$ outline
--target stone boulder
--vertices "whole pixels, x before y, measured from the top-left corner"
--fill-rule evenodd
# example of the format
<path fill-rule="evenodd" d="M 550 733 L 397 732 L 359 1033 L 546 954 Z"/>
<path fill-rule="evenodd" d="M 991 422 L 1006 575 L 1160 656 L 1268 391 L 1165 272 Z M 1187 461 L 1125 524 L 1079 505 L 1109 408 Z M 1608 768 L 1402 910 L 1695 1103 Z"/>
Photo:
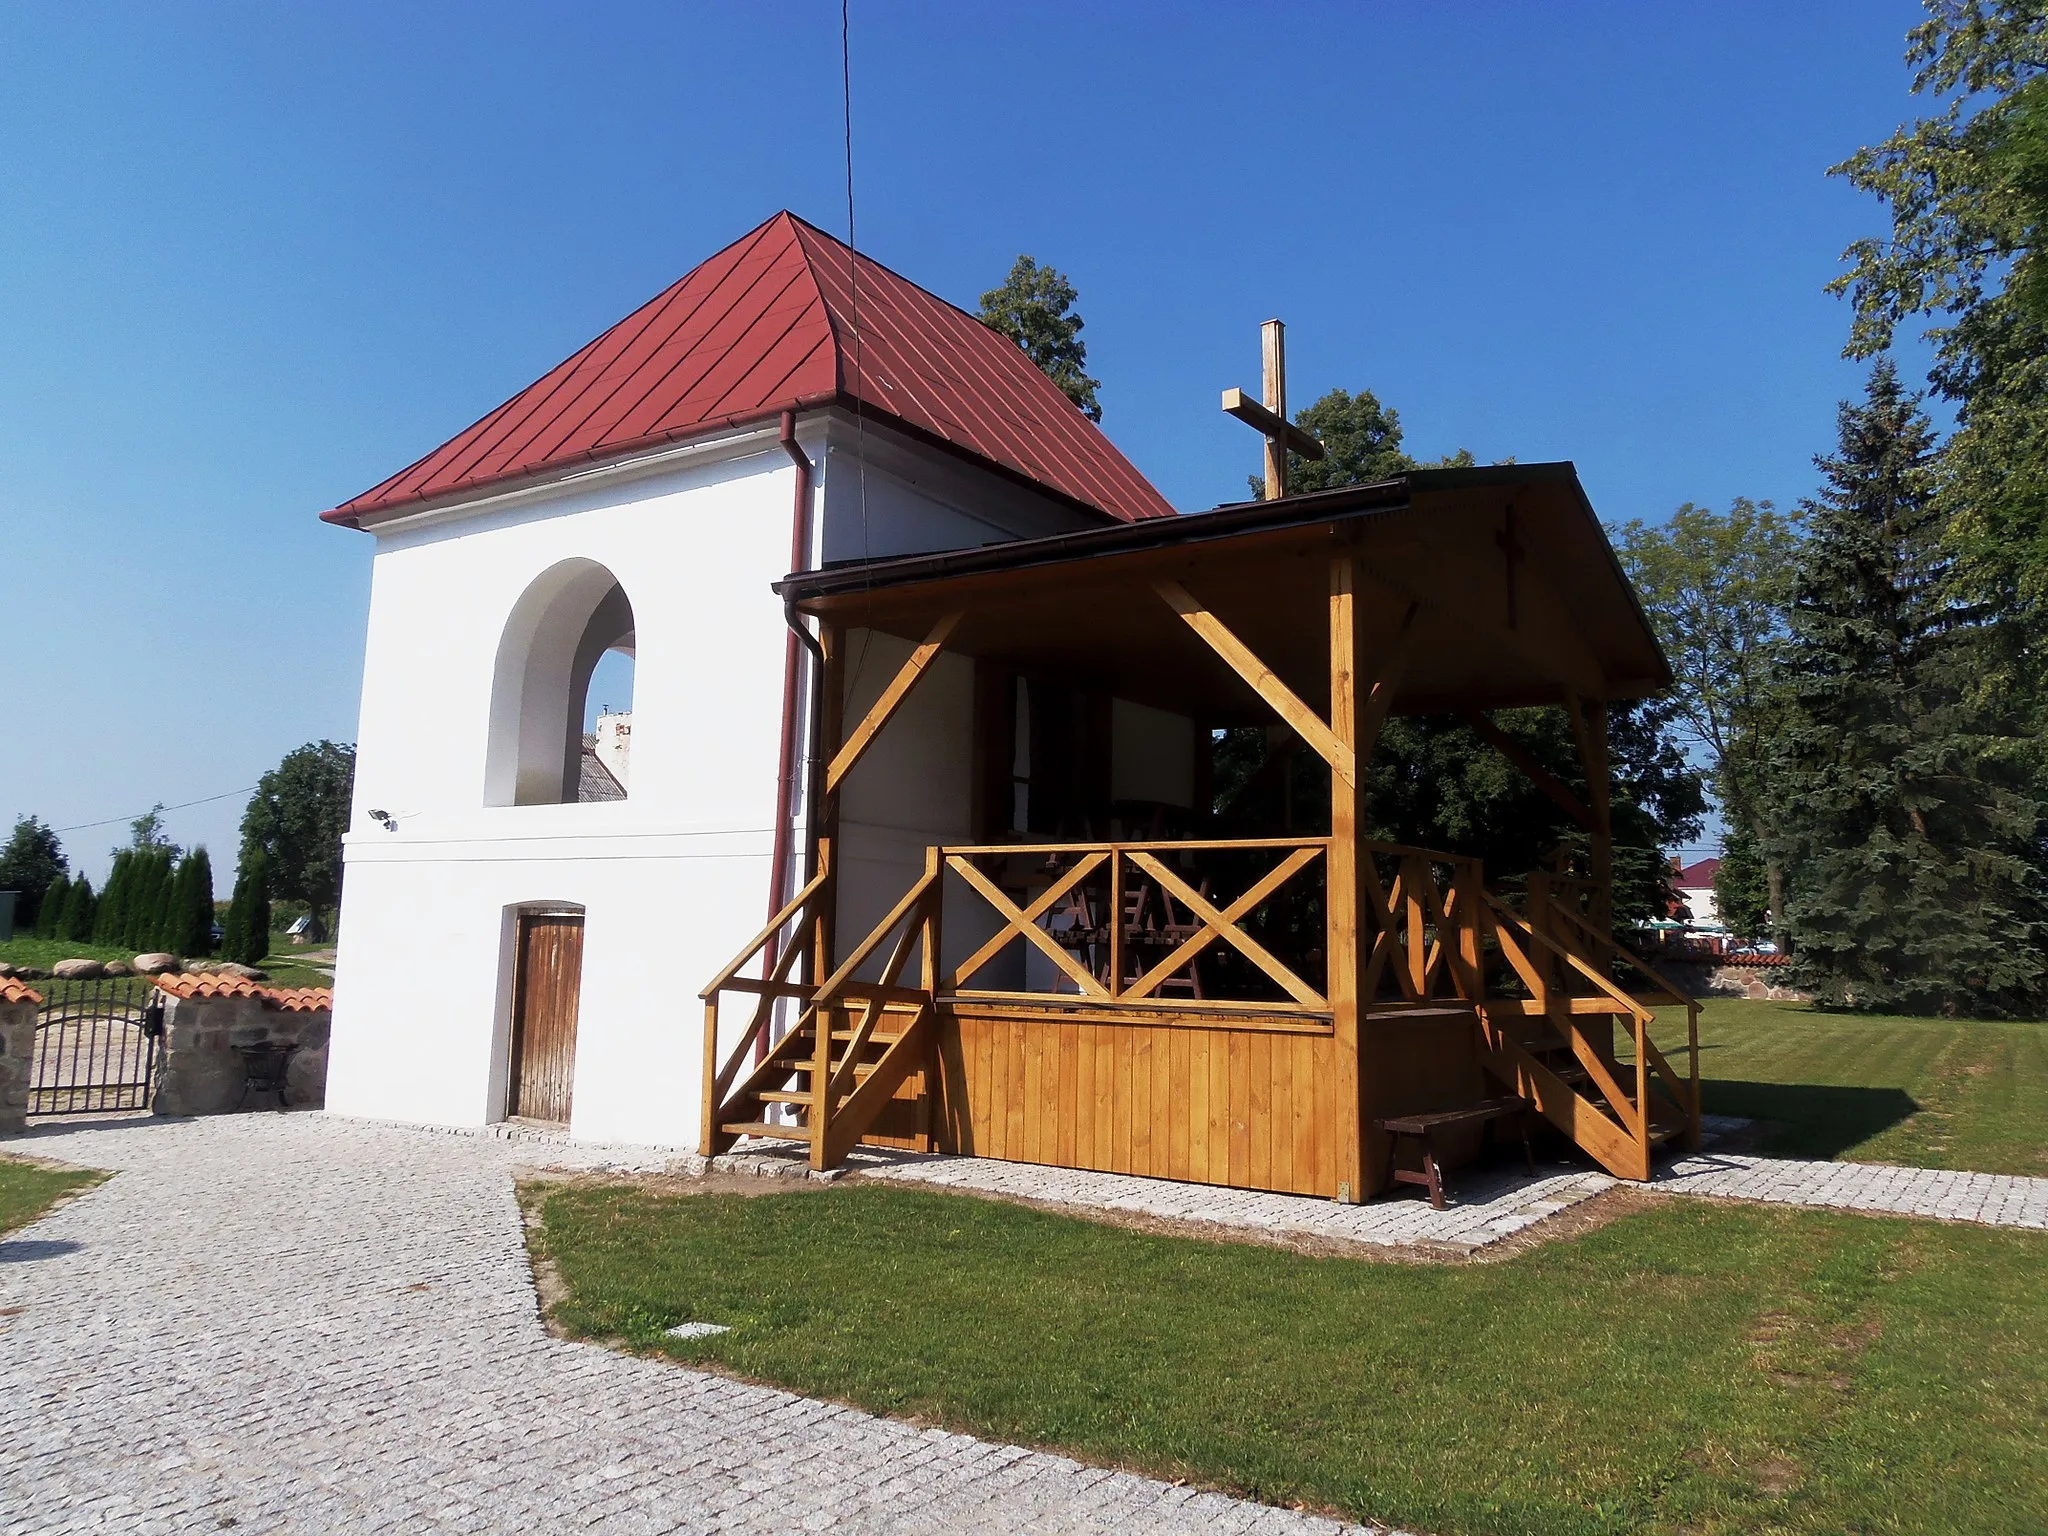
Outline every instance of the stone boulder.
<path fill-rule="evenodd" d="M 128 963 L 116 960 L 105 962 L 102 973 L 109 977 L 122 977 L 135 974 L 134 967 Z"/>
<path fill-rule="evenodd" d="M 17 967 L 7 962 L 0 962 L 0 980 L 17 975 Z"/>
<path fill-rule="evenodd" d="M 96 959 L 82 958 L 69 958 L 57 962 L 52 968 L 52 975 L 58 980 L 81 980 L 98 979 L 106 974 L 104 964 Z"/>
<path fill-rule="evenodd" d="M 258 968 L 235 962 L 223 962 L 211 968 L 218 973 L 230 975 L 252 982 L 263 982 L 269 980 L 268 973 Z"/>
<path fill-rule="evenodd" d="M 179 972 L 182 968 L 180 960 L 174 955 L 162 951 L 136 955 L 132 963 L 135 972 L 145 975 L 153 975 Z"/>
<path fill-rule="evenodd" d="M 18 967 L 14 973 L 16 979 L 24 981 L 34 981 L 48 979 L 51 973 L 48 969 L 32 966 Z"/>

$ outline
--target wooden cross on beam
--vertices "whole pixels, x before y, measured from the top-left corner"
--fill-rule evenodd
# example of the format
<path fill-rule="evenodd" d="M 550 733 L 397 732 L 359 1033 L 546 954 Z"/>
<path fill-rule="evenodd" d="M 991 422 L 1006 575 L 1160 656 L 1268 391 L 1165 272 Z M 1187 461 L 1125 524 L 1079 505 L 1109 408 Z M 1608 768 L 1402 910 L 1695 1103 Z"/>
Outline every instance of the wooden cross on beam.
<path fill-rule="evenodd" d="M 1287 494 L 1287 455 L 1290 451 L 1309 459 L 1320 460 L 1325 456 L 1322 442 L 1292 424 L 1287 418 L 1284 353 L 1284 324 L 1273 318 L 1262 325 L 1263 375 L 1263 403 L 1249 399 L 1240 388 L 1225 389 L 1222 394 L 1222 410 L 1253 427 L 1265 437 L 1265 499 L 1277 499 Z"/>

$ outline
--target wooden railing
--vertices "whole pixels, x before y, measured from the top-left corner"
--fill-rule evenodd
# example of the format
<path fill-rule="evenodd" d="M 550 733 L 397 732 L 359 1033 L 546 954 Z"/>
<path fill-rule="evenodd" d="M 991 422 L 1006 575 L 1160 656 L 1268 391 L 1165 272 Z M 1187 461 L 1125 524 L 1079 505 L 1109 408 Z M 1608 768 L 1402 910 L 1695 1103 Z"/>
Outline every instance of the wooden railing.
<path fill-rule="evenodd" d="M 1327 859 L 1328 838 L 957 845 L 936 850 L 944 868 L 997 919 L 996 931 L 944 976 L 945 991 L 958 998 L 1043 1001 L 1048 992 L 1027 987 L 975 985 L 978 978 L 1020 942 L 1050 965 L 1058 995 L 1131 1008 L 1257 1009 L 1262 1012 L 1327 1014 L 1330 1005 L 1320 976 L 1325 948 L 1320 883 L 1310 888 L 1299 878 Z M 1283 905 L 1294 920 L 1294 932 L 1283 934 Z M 1213 887 L 1226 880 L 1237 892 L 1226 897 Z M 1233 963 L 1218 966 L 1220 948 Z"/>
<path fill-rule="evenodd" d="M 1484 940 L 1523 984 L 1525 998 L 1490 991 L 1479 998 L 1482 1028 L 1498 1072 L 1611 1170 L 1631 1178 L 1647 1179 L 1656 1143 L 1677 1137 L 1697 1148 L 1700 1132 L 1696 1001 L 1594 924 L 1571 902 L 1533 884 L 1520 913 L 1488 891 L 1482 896 Z M 1687 1008 L 1687 1074 L 1679 1074 L 1648 1033 L 1656 1015 L 1644 998 L 1625 989 L 1612 975 L 1615 960 L 1635 970 L 1647 981 L 1651 998 Z M 1577 1074 L 1594 1093 L 1583 1094 L 1503 1021 L 1516 1016 L 1542 1019 L 1570 1052 Z M 1625 1019 L 1633 1050 L 1625 1065 L 1614 1048 L 1614 1024 Z M 1665 1119 L 1657 1119 L 1657 1094 L 1669 1108 Z"/>
<path fill-rule="evenodd" d="M 740 1134 L 776 1135 L 809 1142 L 813 1167 L 833 1167 L 853 1147 L 908 1074 L 923 1065 L 922 1049 L 931 1030 L 939 948 L 939 864 L 934 848 L 923 875 L 859 944 L 815 985 L 789 979 L 799 956 L 809 950 L 823 970 L 831 894 L 829 851 L 820 860 L 820 872 L 700 994 L 705 1006 L 702 1154 L 710 1157 L 728 1149 Z M 720 999 L 728 991 L 757 997 L 752 1016 L 719 1061 Z M 771 1043 L 767 1037 L 778 1000 L 802 1005 L 787 1031 Z M 901 985 L 902 973 L 914 955 L 922 955 L 922 973 L 916 986 Z M 794 1123 L 763 1118 L 772 1104 L 785 1105 L 799 1117 Z M 856 977 L 886 946 L 888 950 L 874 980 Z M 768 954 L 760 980 L 738 975 L 757 957 Z M 759 1059 L 743 1077 L 750 1056 Z"/>
<path fill-rule="evenodd" d="M 1292 1015 L 1283 1027 L 1328 1032 L 1327 838 L 975 845 L 927 848 L 924 872 L 844 959 L 831 954 L 831 846 L 823 846 L 818 874 L 705 989 L 703 1152 L 713 1156 L 747 1133 L 808 1141 L 813 1167 L 833 1167 L 861 1137 L 910 1074 L 926 1064 L 939 1010 L 956 1003 L 1042 1005 L 1053 999 L 1170 1022 L 1191 1014 Z M 1581 893 L 1534 879 L 1519 911 L 1485 888 L 1480 861 L 1408 845 L 1361 843 L 1357 994 L 1366 1012 L 1448 1002 L 1468 1004 L 1477 1016 L 1488 1067 L 1617 1175 L 1646 1179 L 1655 1145 L 1676 1138 L 1699 1143 L 1698 1003 L 1589 919 Z M 955 966 L 942 965 L 940 918 L 949 889 L 973 895 L 996 919 L 972 924 L 985 937 Z M 1681 1075 L 1649 1034 L 1659 1001 L 1687 1009 L 1687 1070 Z M 981 979 L 1020 944 L 1050 969 L 1054 991 Z M 752 1009 L 738 1033 L 721 1042 L 721 1000 L 744 995 Z M 1615 978 L 1616 965 L 1637 971 L 1646 986 L 1632 993 Z M 1626 1029 L 1628 1059 L 1616 1047 L 1615 1026 Z M 760 978 L 740 975 L 759 959 Z"/>
<path fill-rule="evenodd" d="M 1368 1002 L 1426 1002 L 1436 999 L 1474 1000 L 1482 994 L 1482 921 L 1483 873 L 1480 861 L 1423 848 L 1370 841 L 1360 845 L 1361 917 L 1370 936 L 1361 932 L 1362 974 L 1359 995 Z"/>

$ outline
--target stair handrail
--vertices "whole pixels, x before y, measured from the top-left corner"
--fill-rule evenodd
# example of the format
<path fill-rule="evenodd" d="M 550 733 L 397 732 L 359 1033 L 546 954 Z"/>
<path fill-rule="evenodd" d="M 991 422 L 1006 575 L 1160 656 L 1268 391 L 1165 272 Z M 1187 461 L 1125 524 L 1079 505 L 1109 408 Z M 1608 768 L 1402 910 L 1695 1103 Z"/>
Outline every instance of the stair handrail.
<path fill-rule="evenodd" d="M 790 900 L 728 965 L 722 969 L 698 995 L 701 1000 L 709 1001 L 735 979 L 737 975 L 800 911 L 808 906 L 829 878 L 829 870 L 821 867 L 818 873 Z"/>
<path fill-rule="evenodd" d="M 1621 944 L 1600 933 L 1584 916 L 1553 902 L 1546 910 L 1563 915 L 1590 939 L 1603 943 L 1653 981 L 1672 1000 L 1687 1008 L 1690 1073 L 1682 1080 L 1647 1033 L 1655 1014 L 1583 958 L 1508 908 L 1488 891 L 1488 902 L 1515 922 L 1530 937 L 1557 954 L 1627 1009 L 1632 1020 L 1638 1079 L 1637 1109 L 1647 1133 L 1649 1072 L 1654 1069 L 1686 1118 L 1689 1143 L 1698 1142 L 1700 1109 L 1697 1036 L 1698 1002 Z"/>

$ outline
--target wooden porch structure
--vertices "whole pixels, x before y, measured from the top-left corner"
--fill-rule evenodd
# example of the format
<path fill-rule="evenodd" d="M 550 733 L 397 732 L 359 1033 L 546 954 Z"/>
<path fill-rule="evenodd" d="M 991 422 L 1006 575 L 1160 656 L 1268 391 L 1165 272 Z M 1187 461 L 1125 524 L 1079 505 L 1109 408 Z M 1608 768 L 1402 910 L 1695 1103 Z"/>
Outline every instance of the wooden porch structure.
<path fill-rule="evenodd" d="M 1698 1144 L 1696 1007 L 1611 938 L 1613 852 L 1605 739 L 1607 705 L 1667 687 L 1671 675 L 1568 464 L 1443 471 L 1144 524 L 791 576 L 778 589 L 818 625 L 825 664 L 817 854 L 801 891 L 705 989 L 703 1152 L 715 1155 L 744 1134 L 802 1141 L 815 1168 L 834 1167 L 860 1141 L 1359 1200 L 1388 1188 L 1394 1151 L 1377 1122 L 1516 1094 L 1615 1175 L 1642 1180 L 1664 1143 Z M 1213 726 L 1276 721 L 1328 767 L 1328 834 L 1227 839 L 1204 835 L 1205 806 L 1184 835 L 1020 836 L 927 847 L 922 872 L 874 927 L 847 945 L 836 936 L 838 798 L 850 775 L 945 650 L 974 657 L 978 673 L 1086 678 L 1094 690 Z M 1490 892 L 1476 858 L 1364 839 L 1366 770 L 1385 721 L 1396 713 L 1461 713 L 1587 832 L 1584 873 L 1532 876 L 1518 904 Z M 1559 704 L 1572 720 L 1589 791 L 1583 801 L 1486 718 L 1492 708 Z M 916 648 L 860 720 L 844 723 L 846 633 L 857 628 L 898 635 Z M 1685 1008 L 1683 1071 L 1651 1037 L 1657 1002 Z"/>

